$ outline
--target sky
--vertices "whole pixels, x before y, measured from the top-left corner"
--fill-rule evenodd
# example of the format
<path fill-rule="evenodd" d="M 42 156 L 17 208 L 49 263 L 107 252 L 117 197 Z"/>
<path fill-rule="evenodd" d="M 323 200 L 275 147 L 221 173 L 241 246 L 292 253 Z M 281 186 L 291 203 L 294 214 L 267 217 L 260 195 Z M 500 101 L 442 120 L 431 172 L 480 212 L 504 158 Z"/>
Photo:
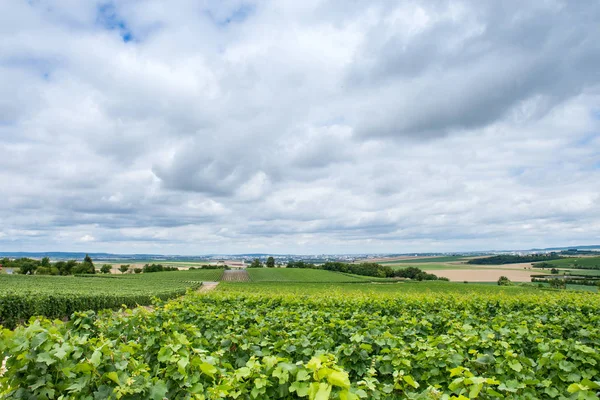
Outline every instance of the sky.
<path fill-rule="evenodd" d="M 386 253 L 441 252 L 600 244 L 600 3 L 595 0 L 567 1 L 403 1 L 293 0 L 259 1 L 130 0 L 114 1 L 46 0 L 4 1 L 0 6 L 0 251 L 72 251 L 174 254 L 242 253 Z"/>

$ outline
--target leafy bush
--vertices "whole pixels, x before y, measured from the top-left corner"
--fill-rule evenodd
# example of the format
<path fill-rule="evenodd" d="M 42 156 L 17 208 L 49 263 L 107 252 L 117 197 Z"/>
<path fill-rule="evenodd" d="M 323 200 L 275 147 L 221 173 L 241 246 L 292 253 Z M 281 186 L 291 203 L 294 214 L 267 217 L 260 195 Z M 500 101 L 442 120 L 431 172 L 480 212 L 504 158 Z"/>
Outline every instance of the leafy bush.
<path fill-rule="evenodd" d="M 42 319 L 15 330 L 0 332 L 0 359 L 6 358 L 6 371 L 0 378 L 0 397 L 5 399 L 54 397 L 101 399 L 181 399 L 185 398 L 290 399 L 497 399 L 596 398 L 600 385 L 598 341 L 600 337 L 599 296 L 541 291 L 512 297 L 501 294 L 435 294 L 353 295 L 338 292 L 333 288 L 313 297 L 275 294 L 252 287 L 245 293 L 190 294 L 165 306 L 157 305 L 151 313 L 143 308 L 128 312 L 78 313 L 67 323 Z"/>
<path fill-rule="evenodd" d="M 111 271 L 112 267 L 113 266 L 109 264 L 105 264 L 101 267 L 100 271 L 105 274 L 109 274 Z"/>
<path fill-rule="evenodd" d="M 263 266 L 263 265 L 259 258 L 255 258 L 247 268 L 262 268 Z"/>
<path fill-rule="evenodd" d="M 156 264 L 152 263 L 154 264 L 145 264 L 143 268 L 143 272 L 146 273 L 160 272 L 169 271 L 176 271 L 180 270 L 176 267 L 163 266 L 162 264 Z"/>
<path fill-rule="evenodd" d="M 502 276 L 498 279 L 497 284 L 500 286 L 508 286 L 512 285 L 512 283 L 506 276 Z"/>
<path fill-rule="evenodd" d="M 406 278 L 419 281 L 428 280 L 438 280 L 437 276 L 433 274 L 427 273 L 416 267 L 406 267 L 408 268 L 400 269 L 394 271 L 394 276 L 399 277 Z"/>

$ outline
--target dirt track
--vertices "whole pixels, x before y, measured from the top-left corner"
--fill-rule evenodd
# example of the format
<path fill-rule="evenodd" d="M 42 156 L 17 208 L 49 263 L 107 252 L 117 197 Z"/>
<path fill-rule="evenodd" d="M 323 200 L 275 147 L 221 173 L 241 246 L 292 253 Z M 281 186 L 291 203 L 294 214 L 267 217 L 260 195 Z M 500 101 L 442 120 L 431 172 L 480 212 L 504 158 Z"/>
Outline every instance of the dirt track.
<path fill-rule="evenodd" d="M 198 292 L 206 292 L 214 290 L 217 286 L 218 286 L 219 282 L 203 282 L 201 287 L 199 288 Z"/>

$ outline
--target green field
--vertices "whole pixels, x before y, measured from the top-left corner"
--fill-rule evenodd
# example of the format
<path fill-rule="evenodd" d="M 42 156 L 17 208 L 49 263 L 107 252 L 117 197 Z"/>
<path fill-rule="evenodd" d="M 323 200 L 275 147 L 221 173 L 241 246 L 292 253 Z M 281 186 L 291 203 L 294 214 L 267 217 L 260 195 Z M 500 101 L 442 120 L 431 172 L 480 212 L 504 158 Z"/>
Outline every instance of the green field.
<path fill-rule="evenodd" d="M 142 274 L 71 276 L 18 275 L 0 275 L 0 325 L 13 326 L 17 323 L 26 321 L 33 315 L 43 315 L 54 318 L 60 318 L 71 315 L 74 311 L 95 310 L 110 308 L 117 308 L 123 305 L 131 307 L 151 304 L 154 298 L 167 299 L 183 295 L 190 288 L 198 288 L 202 281 L 219 281 L 224 270 L 197 270 L 193 271 L 162 272 Z"/>
<path fill-rule="evenodd" d="M 587 268 L 591 268 L 596 267 L 600 269 L 600 257 L 571 257 L 563 259 L 549 261 L 547 262 L 558 267 L 564 268 L 568 268 L 576 264 L 583 267 Z"/>
<path fill-rule="evenodd" d="M 530 293 L 535 294 L 539 292 L 533 285 L 523 286 L 500 286 L 496 284 L 472 283 L 467 284 L 454 282 L 434 281 L 404 281 L 372 283 L 367 282 L 349 283 L 268 282 L 237 283 L 221 283 L 218 288 L 219 292 L 246 293 L 254 291 L 262 293 L 304 295 L 310 296 L 315 295 L 325 295 L 334 293 L 343 297 L 345 294 L 366 296 L 418 294 L 426 295 L 449 294 L 463 295 L 467 294 L 480 295 L 496 295 L 500 294 L 509 296 Z"/>
<path fill-rule="evenodd" d="M 600 276 L 600 270 L 594 269 L 558 269 L 559 273 L 559 275 L 562 275 L 566 273 L 572 275 L 595 276 Z M 539 269 L 534 270 L 537 272 L 543 272 L 549 274 L 550 274 L 550 270 L 548 269 L 543 270 Z"/>
<path fill-rule="evenodd" d="M 409 264 L 432 263 L 438 263 L 455 262 L 468 260 L 468 258 L 463 256 L 442 256 L 438 257 L 416 258 L 401 260 L 394 260 L 390 261 L 378 262 L 378 263 L 383 265 L 392 264 Z"/>
<path fill-rule="evenodd" d="M 27 327 L 0 332 L 0 359 L 6 357 L 6 370 L 0 376 L 0 398 L 43 398 L 136 399 L 343 399 L 348 400 L 371 399 L 595 399 L 600 388 L 600 296 L 591 293 L 541 290 L 533 288 L 435 282 L 380 284 L 359 284 L 259 282 L 255 283 L 222 283 L 213 293 L 191 293 L 148 310 L 140 308 L 127 312 L 79 313 L 68 322 L 40 320 Z"/>
<path fill-rule="evenodd" d="M 323 270 L 309 269 L 267 268 L 252 268 L 247 270 L 250 276 L 251 282 L 335 282 L 339 283 L 346 282 L 361 282 L 377 280 L 377 278 L 359 276 L 328 271 Z"/>
<path fill-rule="evenodd" d="M 467 270 L 472 269 L 476 269 L 471 266 L 463 264 L 451 265 L 453 264 L 435 264 L 431 263 L 419 264 L 413 263 L 411 264 L 405 263 L 401 264 L 385 264 L 393 269 L 402 269 L 410 267 L 416 267 L 420 269 L 425 271 L 446 270 L 450 270 L 465 269 Z"/>
<path fill-rule="evenodd" d="M 105 274 L 81 276 L 18 275 L 0 275 L 0 294 L 17 291 L 33 291 L 44 294 L 69 293 L 75 293 L 116 294 L 157 293 L 185 288 L 204 281 L 218 281 L 224 272 L 220 269 L 216 270 L 202 270 L 162 272 L 142 274 Z"/>

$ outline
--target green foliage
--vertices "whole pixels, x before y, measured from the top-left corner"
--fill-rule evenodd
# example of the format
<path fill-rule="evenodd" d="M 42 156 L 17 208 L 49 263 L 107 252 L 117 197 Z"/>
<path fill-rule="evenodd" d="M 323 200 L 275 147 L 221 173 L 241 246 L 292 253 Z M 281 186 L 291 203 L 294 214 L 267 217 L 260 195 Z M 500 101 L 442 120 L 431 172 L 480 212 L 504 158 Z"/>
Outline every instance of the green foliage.
<path fill-rule="evenodd" d="M 8 265 L 10 266 L 14 266 L 13 265 L 17 266 L 20 273 L 29 275 L 30 274 L 34 274 L 40 265 L 38 261 L 25 258 L 26 259 L 14 260 L 16 261 Z"/>
<path fill-rule="evenodd" d="M 109 264 L 105 264 L 101 267 L 100 271 L 105 274 L 109 274 L 111 271 L 112 267 L 113 266 Z"/>
<path fill-rule="evenodd" d="M 130 267 L 131 266 L 127 264 L 125 265 L 120 265 L 119 269 L 122 274 L 126 273 L 129 269 Z"/>
<path fill-rule="evenodd" d="M 315 264 L 311 263 L 307 263 L 303 261 L 291 261 L 287 263 L 287 268 L 295 268 L 302 269 L 307 268 L 316 269 L 317 267 Z"/>
<path fill-rule="evenodd" d="M 506 276 L 502 276 L 498 279 L 497 284 L 500 286 L 508 286 L 512 285 L 512 283 Z"/>
<path fill-rule="evenodd" d="M 565 279 L 550 279 L 546 282 L 548 282 L 552 288 L 559 289 L 566 289 L 566 285 L 567 283 Z"/>
<path fill-rule="evenodd" d="M 273 257 L 271 256 L 269 256 L 266 262 L 266 267 L 269 268 L 274 268 L 275 266 L 275 261 Z"/>
<path fill-rule="evenodd" d="M 91 258 L 87 253 L 82 263 L 77 266 L 73 269 L 73 273 L 76 274 L 95 274 L 95 267 Z"/>
<path fill-rule="evenodd" d="M 83 263 L 92 264 L 93 266 L 93 262 L 91 258 L 87 253 L 86 256 L 84 258 Z"/>
<path fill-rule="evenodd" d="M 202 265 L 198 268 L 205 269 L 221 269 L 225 267 L 221 265 L 217 265 L 205 264 L 203 265 Z M 195 269 L 194 267 L 190 267 L 189 269 Z"/>
<path fill-rule="evenodd" d="M 317 267 L 326 270 L 347 273 L 358 275 L 384 278 L 394 276 L 394 271 L 391 267 L 378 264 L 365 262 L 357 264 L 351 264 L 339 262 L 327 262 L 322 265 Z"/>
<path fill-rule="evenodd" d="M 251 281 L 256 282 L 365 282 L 367 278 L 322 270 L 304 269 L 287 269 L 289 268 L 265 269 L 248 269 L 248 273 Z"/>
<path fill-rule="evenodd" d="M 564 257 L 560 259 L 549 262 L 550 266 L 546 265 L 535 264 L 534 266 L 536 267 L 551 268 L 549 267 L 562 268 L 580 269 L 595 270 L 600 270 L 600 256 L 581 256 L 579 257 Z"/>
<path fill-rule="evenodd" d="M 558 254 L 553 252 L 548 254 L 541 254 L 519 255 L 500 255 L 482 258 L 478 258 L 467 261 L 468 264 L 483 265 L 497 265 L 517 263 L 528 263 L 544 261 L 558 260 L 563 258 Z"/>
<path fill-rule="evenodd" d="M 41 259 L 40 266 L 46 268 L 50 268 L 50 261 L 49 257 L 45 257 Z"/>
<path fill-rule="evenodd" d="M 143 269 L 141 268 L 134 268 L 134 270 L 135 274 L 139 274 L 143 272 Z"/>
<path fill-rule="evenodd" d="M 395 277 L 399 277 L 411 279 L 420 281 L 427 280 L 437 280 L 438 278 L 435 274 L 427 273 L 416 267 L 407 267 L 407 268 L 395 270 L 394 275 Z"/>
<path fill-rule="evenodd" d="M 260 260 L 261 259 L 255 258 L 248 267 L 249 268 L 262 268 L 263 266 Z"/>
<path fill-rule="evenodd" d="M 180 270 L 176 267 L 164 266 L 161 264 L 156 264 L 152 263 L 154 264 L 145 264 L 143 268 L 143 272 L 146 273 L 160 272 L 171 271 L 176 271 Z"/>
<path fill-rule="evenodd" d="M 0 358 L 6 357 L 6 372 L 0 378 L 0 397 L 7 399 L 30 398 L 149 399 L 353 399 L 595 399 L 600 388 L 600 312 L 600 299 L 597 295 L 502 288 L 491 285 L 484 296 L 465 291 L 485 285 L 457 285 L 437 282 L 370 286 L 397 289 L 388 293 L 347 292 L 331 288 L 306 296 L 259 289 L 260 285 L 232 284 L 209 294 L 191 294 L 148 311 L 142 308 L 120 312 L 78 313 L 68 322 L 42 320 L 0 334 Z M 406 293 L 404 287 L 463 287 L 465 292 Z"/>
<path fill-rule="evenodd" d="M 153 298 L 167 299 L 183 295 L 188 288 L 196 288 L 204 281 L 219 281 L 224 270 L 198 271 L 183 271 L 177 274 L 167 273 L 132 275 L 92 275 L 73 277 L 67 277 L 8 275 L 0 274 L 0 325 L 13 327 L 35 315 L 42 315 L 52 318 L 61 318 L 70 316 L 74 311 L 99 310 L 106 308 L 117 308 L 123 305 L 131 307 L 138 305 L 147 305 L 152 303 Z"/>
<path fill-rule="evenodd" d="M 302 261 L 292 261 L 288 263 L 287 268 L 296 269 L 319 269 L 336 272 L 347 273 L 356 275 L 367 276 L 382 278 L 390 277 L 394 276 L 394 271 L 391 267 L 373 263 L 363 262 L 365 263 L 352 264 L 340 262 L 326 262 L 320 265 L 316 265 L 311 263 L 306 263 Z"/>

